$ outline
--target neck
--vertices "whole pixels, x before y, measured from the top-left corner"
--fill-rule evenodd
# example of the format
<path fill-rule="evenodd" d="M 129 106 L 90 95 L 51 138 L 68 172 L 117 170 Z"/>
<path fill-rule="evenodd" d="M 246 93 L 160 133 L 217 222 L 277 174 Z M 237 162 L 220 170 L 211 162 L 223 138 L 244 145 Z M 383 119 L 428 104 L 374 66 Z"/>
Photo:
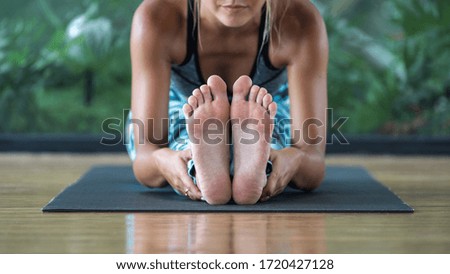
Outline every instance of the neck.
<path fill-rule="evenodd" d="M 261 12 L 243 24 L 238 26 L 230 26 L 226 25 L 218 18 L 217 14 L 215 14 L 206 8 L 200 5 L 200 9 L 199 28 L 206 32 L 216 33 L 220 35 L 246 35 L 253 34 L 259 32 L 261 21 Z"/>

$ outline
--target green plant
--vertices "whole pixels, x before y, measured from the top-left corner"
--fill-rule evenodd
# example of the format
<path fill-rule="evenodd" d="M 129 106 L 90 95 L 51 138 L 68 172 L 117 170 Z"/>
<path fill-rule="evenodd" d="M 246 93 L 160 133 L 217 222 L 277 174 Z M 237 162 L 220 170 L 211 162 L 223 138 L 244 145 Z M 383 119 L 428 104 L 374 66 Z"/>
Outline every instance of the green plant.
<path fill-rule="evenodd" d="M 0 132 L 5 132 L 9 131 L 18 132 L 24 132 L 36 130 L 36 120 L 37 106 L 35 100 L 35 93 L 43 87 L 43 76 L 49 64 L 41 56 L 42 52 L 35 49 L 41 49 L 45 42 L 42 38 L 46 28 L 38 22 L 34 21 L 16 21 L 13 23 L 5 20 L 0 23 L 0 116 L 3 120 L 0 124 Z M 35 48 L 28 46 L 33 44 Z"/>
<path fill-rule="evenodd" d="M 39 0 L 42 12 L 46 19 L 54 28 L 53 42 L 48 49 L 56 57 L 54 62 L 60 62 L 75 75 L 84 80 L 84 101 L 87 106 L 91 104 L 95 90 L 113 87 L 117 84 L 129 83 L 131 69 L 129 63 L 129 29 L 132 13 L 138 3 L 138 1 L 109 1 L 100 0 L 94 1 L 84 1 L 78 4 L 69 4 L 61 5 L 58 1 L 50 0 Z M 73 17 L 63 16 L 70 10 L 75 10 Z"/>
<path fill-rule="evenodd" d="M 399 97 L 392 103 L 399 122 L 407 123 L 412 120 L 414 122 L 405 130 L 417 133 L 446 134 L 450 133 L 450 96 L 449 92 L 450 86 L 450 72 L 449 67 L 450 57 L 450 7 L 445 0 L 424 1 L 419 0 L 394 0 L 393 5 L 395 12 L 392 20 L 402 28 L 402 33 L 396 44 L 398 55 L 404 67 L 405 73 L 404 81 L 398 84 L 401 91 Z"/>
<path fill-rule="evenodd" d="M 8 2 L 7 6 L 10 11 L 21 10 L 17 13 L 9 13 L 2 17 L 0 25 L 0 115 L 2 119 L 0 126 L 0 132 L 99 132 L 101 121 L 107 117 L 116 116 L 121 117 L 122 109 L 129 107 L 130 66 L 128 42 L 132 15 L 140 0 L 123 1 L 119 0 L 87 0 L 76 2 L 65 0 L 38 0 L 36 1 Z M 83 77 L 90 73 L 95 75 L 96 98 L 100 101 L 91 103 L 91 108 L 82 105 Z M 68 37 L 68 26 L 74 23 L 78 22 L 78 35 Z M 99 25 L 106 31 L 100 33 L 104 37 L 99 40 Z"/>
<path fill-rule="evenodd" d="M 330 48 L 329 83 L 329 105 L 335 109 L 335 114 L 350 117 L 345 127 L 347 133 L 428 134 L 437 135 L 450 134 L 449 71 L 448 66 L 450 59 L 448 48 L 450 48 L 450 8 L 445 0 L 424 1 L 420 0 L 363 1 L 353 0 L 328 2 L 317 0 L 315 1 L 325 18 L 329 34 Z"/>
<path fill-rule="evenodd" d="M 347 134 L 357 134 L 372 133 L 378 131 L 386 121 L 392 119 L 393 114 L 390 108 L 391 102 L 397 94 L 395 77 L 402 74 L 401 68 L 396 65 L 394 56 L 384 44 L 373 38 L 363 30 L 354 26 L 345 18 L 337 17 L 324 10 L 324 15 L 329 35 L 330 52 L 329 71 L 329 104 L 334 110 L 335 115 L 349 117 L 344 127 Z"/>
<path fill-rule="evenodd" d="M 122 108 L 129 108 L 129 91 L 131 76 L 129 53 L 129 38 L 132 14 L 142 0 L 40 0 L 32 1 L 18 0 L 3 2 L 0 11 L 0 83 L 0 132 L 99 132 L 101 121 L 108 117 L 121 117 Z M 447 0 L 390 0 L 380 1 L 346 0 L 335 1 L 313 0 L 325 18 L 329 35 L 330 49 L 329 75 L 329 104 L 334 110 L 334 116 L 345 116 L 350 118 L 343 128 L 345 134 L 403 134 L 450 135 L 450 77 L 449 73 L 450 53 L 450 7 Z M 88 105 L 82 103 L 86 98 L 86 94 L 93 93 L 95 81 L 95 99 Z M 70 36 L 68 31 L 74 24 L 79 34 Z M 90 87 L 84 81 L 93 75 L 95 79 Z"/>

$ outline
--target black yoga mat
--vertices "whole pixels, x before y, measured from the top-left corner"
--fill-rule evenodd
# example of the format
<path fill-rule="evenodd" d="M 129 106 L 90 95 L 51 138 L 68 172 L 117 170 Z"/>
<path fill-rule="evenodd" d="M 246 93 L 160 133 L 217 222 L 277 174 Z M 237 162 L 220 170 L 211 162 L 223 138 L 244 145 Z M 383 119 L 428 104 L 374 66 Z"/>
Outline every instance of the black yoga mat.
<path fill-rule="evenodd" d="M 237 205 L 232 202 L 226 205 L 218 206 L 212 206 L 204 202 L 192 201 L 183 196 L 178 195 L 169 187 L 158 189 L 152 189 L 142 186 L 135 179 L 131 167 L 127 166 L 102 166 L 92 168 L 77 182 L 67 188 L 53 199 L 43 208 L 43 212 L 400 212 L 413 212 L 413 209 L 401 200 L 387 188 L 372 178 L 365 169 L 357 167 L 327 167 L 326 177 L 320 188 L 310 193 L 288 188 L 280 195 L 264 203 L 248 206 Z"/>

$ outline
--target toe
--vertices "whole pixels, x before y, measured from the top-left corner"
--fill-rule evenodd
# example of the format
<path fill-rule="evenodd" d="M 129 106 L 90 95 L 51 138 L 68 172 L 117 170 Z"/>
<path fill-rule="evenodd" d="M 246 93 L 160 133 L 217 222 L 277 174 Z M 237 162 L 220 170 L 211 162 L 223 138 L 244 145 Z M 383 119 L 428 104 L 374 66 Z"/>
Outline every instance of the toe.
<path fill-rule="evenodd" d="M 252 86 L 252 80 L 247 76 L 242 76 L 234 83 L 233 88 L 233 99 L 236 100 L 245 100 L 250 91 L 250 90 Z"/>
<path fill-rule="evenodd" d="M 268 93 L 263 97 L 263 107 L 266 109 L 268 109 L 269 104 L 273 101 L 272 95 Z"/>
<path fill-rule="evenodd" d="M 266 94 L 268 94 L 267 90 L 265 88 L 261 88 L 258 93 L 257 98 L 256 100 L 257 104 L 263 105 L 263 99 Z"/>
<path fill-rule="evenodd" d="M 210 87 L 206 85 L 204 85 L 200 87 L 200 90 L 202 93 L 205 103 L 208 103 L 212 101 L 212 95 L 210 89 Z"/>
<path fill-rule="evenodd" d="M 250 91 L 248 101 L 251 102 L 256 102 L 257 96 L 260 89 L 260 87 L 256 85 L 253 85 Z"/>
<path fill-rule="evenodd" d="M 183 107 L 183 112 L 186 118 L 192 117 L 191 116 L 194 110 L 191 105 L 187 104 L 184 104 Z"/>
<path fill-rule="evenodd" d="M 226 84 L 222 78 L 216 75 L 213 75 L 208 78 L 207 84 L 210 88 L 210 91 L 212 95 L 212 99 L 215 100 L 217 99 L 222 100 L 228 100 L 227 92 L 227 88 Z"/>
<path fill-rule="evenodd" d="M 273 119 L 275 118 L 277 111 L 277 104 L 274 102 L 273 102 L 269 104 L 268 107 L 270 118 Z"/>
<path fill-rule="evenodd" d="M 193 92 L 193 96 L 195 96 L 197 100 L 198 106 L 202 105 L 203 103 L 204 105 L 204 100 L 202 92 L 201 93 L 200 89 L 195 89 Z"/>
<path fill-rule="evenodd" d="M 194 111 L 198 106 L 197 98 L 194 96 L 190 96 L 188 99 L 188 103 L 192 108 Z"/>

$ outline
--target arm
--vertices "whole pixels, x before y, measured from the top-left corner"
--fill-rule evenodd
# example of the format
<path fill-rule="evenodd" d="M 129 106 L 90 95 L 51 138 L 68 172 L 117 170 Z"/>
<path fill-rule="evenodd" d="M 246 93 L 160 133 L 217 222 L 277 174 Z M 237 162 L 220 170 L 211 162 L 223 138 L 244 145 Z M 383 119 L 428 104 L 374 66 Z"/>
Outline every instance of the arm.
<path fill-rule="evenodd" d="M 295 167 L 295 171 L 292 180 L 295 185 L 300 188 L 310 190 L 318 187 L 324 177 L 325 167 L 326 128 L 327 126 L 326 116 L 327 102 L 327 75 L 328 53 L 328 44 L 326 31 L 324 23 L 320 15 L 316 15 L 316 20 L 312 20 L 311 25 L 307 25 L 304 30 L 306 33 L 306 39 L 302 41 L 291 63 L 288 67 L 289 90 L 292 125 L 292 133 L 295 138 L 295 131 L 301 132 L 300 138 L 294 139 L 291 149 L 296 152 L 297 161 L 293 161 Z"/>
<path fill-rule="evenodd" d="M 312 190 L 318 187 L 323 179 L 325 170 L 326 124 L 328 44 L 324 21 L 315 9 L 310 18 L 303 19 L 300 31 L 301 37 L 295 38 L 287 44 L 293 45 L 287 51 L 291 57 L 287 66 L 288 74 L 292 134 L 293 142 L 291 147 L 277 151 L 273 150 L 271 156 L 274 163 L 274 173 L 269 178 L 267 186 L 263 192 L 262 199 L 280 194 L 290 181 L 297 187 L 304 190 Z"/>
<path fill-rule="evenodd" d="M 188 175 L 186 169 L 186 162 L 190 156 L 189 151 L 179 152 L 171 150 L 165 147 L 168 137 L 168 126 L 167 122 L 168 114 L 168 106 L 170 82 L 171 53 L 174 36 L 174 29 L 178 29 L 178 26 L 165 22 L 162 18 L 173 18 L 173 10 L 163 8 L 160 1 L 144 2 L 134 14 L 130 46 L 131 50 L 132 72 L 132 108 L 133 118 L 142 122 L 144 126 L 140 127 L 134 124 L 135 145 L 137 156 L 133 164 L 134 173 L 139 182 L 150 187 L 162 187 L 168 182 L 182 193 L 188 187 L 191 191 L 191 197 L 200 199 L 200 193 Z"/>

